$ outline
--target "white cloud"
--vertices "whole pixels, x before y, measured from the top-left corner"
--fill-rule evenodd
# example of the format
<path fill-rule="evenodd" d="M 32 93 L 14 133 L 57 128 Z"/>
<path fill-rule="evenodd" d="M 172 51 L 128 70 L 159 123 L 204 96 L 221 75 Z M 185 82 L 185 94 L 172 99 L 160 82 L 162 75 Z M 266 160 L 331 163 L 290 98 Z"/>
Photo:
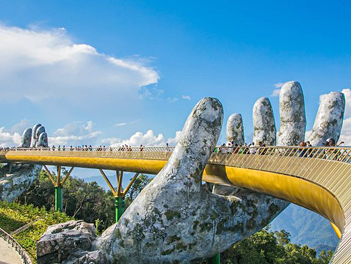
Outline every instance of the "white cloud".
<path fill-rule="evenodd" d="M 134 124 L 140 121 L 142 119 L 137 119 L 133 121 L 132 120 L 131 124 Z"/>
<path fill-rule="evenodd" d="M 41 30 L 37 29 L 25 29 L 0 25 L 0 90 L 2 97 L 11 100 L 18 100 L 22 98 L 27 98 L 34 102 L 49 98 L 61 98 L 78 101 L 83 99 L 90 100 L 119 98 L 123 95 L 129 95 L 136 98 L 141 87 L 157 83 L 160 75 L 154 70 L 144 65 L 145 60 L 136 58 L 130 59 L 119 59 L 100 53 L 93 47 L 87 44 L 75 43 L 64 29 Z"/>
<path fill-rule="evenodd" d="M 6 128 L 2 127 L 0 129 L 0 147 L 9 147 L 18 146 L 20 142 L 21 136 L 20 134 L 16 132 L 14 133 L 6 132 Z"/>
<path fill-rule="evenodd" d="M 124 126 L 128 124 L 124 122 L 120 123 L 118 123 L 113 126 L 119 127 L 120 126 Z"/>
<path fill-rule="evenodd" d="M 169 103 L 173 103 L 178 101 L 178 98 L 176 97 L 173 98 L 169 97 L 168 96 L 167 100 Z"/>
<path fill-rule="evenodd" d="M 274 97 L 275 97 L 279 96 L 280 92 L 280 89 L 276 89 L 274 90 L 273 91 L 271 95 L 269 96 Z"/>
<path fill-rule="evenodd" d="M 135 146 L 143 145 L 146 146 L 165 146 L 168 142 L 170 146 L 174 146 L 178 141 L 182 132 L 178 130 L 173 138 L 165 138 L 163 134 L 154 134 L 153 130 L 149 130 L 144 134 L 141 132 L 137 132 L 129 138 L 125 139 L 115 138 L 106 138 L 99 141 L 99 136 L 103 133 L 94 129 L 94 124 L 91 120 L 85 123 L 78 121 L 67 124 L 63 128 L 59 128 L 53 133 L 53 137 L 49 135 L 49 146 L 55 145 L 57 147 L 58 145 L 73 146 L 88 145 L 97 146 L 102 144 L 115 147 L 124 144 Z M 5 127 L 0 127 L 0 147 L 11 147 L 19 145 L 23 131 L 30 126 L 26 125 L 23 129 L 20 125 L 27 122 L 27 120 L 23 120 L 10 129 L 6 129 Z M 19 128 L 14 132 L 15 128 Z M 139 121 L 138 119 L 133 122 Z"/>
<path fill-rule="evenodd" d="M 182 99 L 187 100 L 191 100 L 191 97 L 187 95 L 182 95 Z"/>
<path fill-rule="evenodd" d="M 81 122 L 73 122 L 68 124 L 62 128 L 57 129 L 52 137 L 49 136 L 49 145 L 70 145 L 75 146 L 84 144 L 91 145 L 95 145 L 98 137 L 101 133 L 101 131 L 94 131 L 93 125 L 93 121 L 89 121 L 85 124 Z"/>
<path fill-rule="evenodd" d="M 132 146 L 137 146 L 141 145 L 148 146 L 165 146 L 167 142 L 170 146 L 174 146 L 178 141 L 180 137 L 181 133 L 181 131 L 177 131 L 175 137 L 173 138 L 165 138 L 163 134 L 161 134 L 155 135 L 153 131 L 154 130 L 149 130 L 144 134 L 141 132 L 137 132 L 128 139 L 113 138 L 109 138 L 102 140 L 102 143 L 110 146 L 115 147 L 125 144 Z"/>
<path fill-rule="evenodd" d="M 274 89 L 271 95 L 269 96 L 274 97 L 280 96 L 279 95 L 281 87 L 285 84 L 284 83 L 280 83 L 282 82 L 274 84 L 274 87 L 278 89 Z"/>
<path fill-rule="evenodd" d="M 280 88 L 285 84 L 281 82 L 274 84 L 274 87 L 279 88 Z"/>
<path fill-rule="evenodd" d="M 117 123 L 113 126 L 118 127 L 129 125 L 132 125 L 140 121 L 140 119 L 137 119 L 133 121 L 126 123 L 128 122 L 126 122 Z"/>
<path fill-rule="evenodd" d="M 0 147 L 12 147 L 17 146 L 20 144 L 21 136 L 24 130 L 30 127 L 31 127 L 31 125 L 28 120 L 24 119 L 18 123 L 14 125 L 9 129 L 4 128 L 6 127 L 1 127 L 0 130 Z"/>

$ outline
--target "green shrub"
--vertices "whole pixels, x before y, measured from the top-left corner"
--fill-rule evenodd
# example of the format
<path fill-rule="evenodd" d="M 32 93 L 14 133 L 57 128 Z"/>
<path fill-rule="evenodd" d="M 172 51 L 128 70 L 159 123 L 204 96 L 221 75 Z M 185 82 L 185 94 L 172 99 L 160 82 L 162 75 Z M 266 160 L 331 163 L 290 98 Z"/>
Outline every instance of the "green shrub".
<path fill-rule="evenodd" d="M 9 233 L 14 231 L 28 223 L 35 221 L 29 228 L 13 236 L 18 242 L 30 255 L 34 263 L 36 263 L 36 244 L 37 242 L 50 225 L 64 222 L 74 219 L 71 217 L 69 217 L 63 213 L 56 212 L 54 213 L 46 211 L 44 207 L 42 208 L 35 207 L 32 205 L 22 205 L 18 203 L 8 203 L 0 200 L 0 227 Z"/>

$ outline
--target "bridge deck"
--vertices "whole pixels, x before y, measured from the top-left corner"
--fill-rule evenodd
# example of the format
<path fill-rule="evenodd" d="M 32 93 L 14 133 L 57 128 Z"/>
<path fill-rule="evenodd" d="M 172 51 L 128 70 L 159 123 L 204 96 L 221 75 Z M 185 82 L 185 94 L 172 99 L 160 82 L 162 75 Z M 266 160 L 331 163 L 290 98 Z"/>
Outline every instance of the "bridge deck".
<path fill-rule="evenodd" d="M 337 232 L 343 235 L 333 258 L 333 263 L 351 263 L 351 180 L 351 148 L 311 148 L 303 150 L 296 147 L 268 147 L 258 149 L 254 154 L 249 154 L 249 149 L 238 149 L 230 154 L 219 154 L 213 153 L 204 171 L 203 181 L 236 186 L 267 194 L 298 204 L 318 213 L 330 220 Z M 117 151 L 113 150 L 101 151 L 80 151 L 16 150 L 0 152 L 0 162 L 24 163 L 110 169 L 144 173 L 156 174 L 162 169 L 171 154 L 170 149 L 160 148 L 146 148 L 142 151 L 136 149 L 129 151 Z"/>

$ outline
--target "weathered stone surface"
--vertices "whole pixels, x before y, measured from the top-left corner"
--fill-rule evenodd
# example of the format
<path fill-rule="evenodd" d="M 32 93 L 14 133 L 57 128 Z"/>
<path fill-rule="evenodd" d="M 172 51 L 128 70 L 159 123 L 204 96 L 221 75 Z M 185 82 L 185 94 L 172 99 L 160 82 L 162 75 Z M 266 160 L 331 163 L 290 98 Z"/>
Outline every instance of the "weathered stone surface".
<path fill-rule="evenodd" d="M 340 136 L 342 126 L 345 107 L 345 98 L 343 93 L 339 92 L 333 92 L 328 94 L 320 96 L 320 104 L 315 121 L 312 131 L 308 139 L 313 146 L 322 146 L 323 142 L 324 144 L 328 138 L 333 138 L 337 142 Z"/>
<path fill-rule="evenodd" d="M 228 118 L 226 130 L 227 141 L 233 141 L 234 144 L 242 145 L 245 143 L 244 138 L 244 134 L 243 123 L 241 114 L 235 113 Z"/>
<path fill-rule="evenodd" d="M 36 147 L 48 147 L 48 137 L 46 132 L 41 132 L 39 136 L 38 140 L 36 144 Z"/>
<path fill-rule="evenodd" d="M 265 226 L 271 220 L 286 206 L 286 202 L 273 198 L 251 192 L 240 191 L 238 197 L 217 195 L 208 191 L 202 184 L 202 173 L 214 146 L 218 138 L 222 121 L 222 106 L 218 100 L 211 98 L 205 98 L 198 103 L 188 118 L 179 141 L 167 164 L 161 171 L 128 208 L 118 223 L 108 229 L 92 244 L 91 251 L 106 255 L 107 261 L 102 263 L 189 263 L 203 260 L 229 247 L 235 242 L 241 240 Z M 39 242 L 48 240 L 46 233 Z M 72 259 L 71 253 L 65 260 Z M 57 236 L 63 232 L 57 232 Z M 64 249 L 68 246 L 62 245 Z"/>
<path fill-rule="evenodd" d="M 45 127 L 43 126 L 39 126 L 41 127 L 38 127 L 35 133 L 36 133 L 36 139 L 39 139 L 40 135 L 45 132 Z"/>
<path fill-rule="evenodd" d="M 263 97 L 258 99 L 254 105 L 253 110 L 253 116 L 254 132 L 253 141 L 257 146 L 260 141 L 268 146 L 274 146 L 276 142 L 276 130 L 273 112 L 271 104 L 267 97 Z"/>
<path fill-rule="evenodd" d="M 267 224 L 286 203 L 276 199 L 272 199 L 267 203 L 262 203 L 258 196 L 250 194 L 239 197 L 226 197 L 209 193 L 201 184 L 201 178 L 203 169 L 211 153 L 212 148 L 219 136 L 219 131 L 222 120 L 222 107 L 218 101 L 207 97 L 198 104 L 190 115 L 185 125 L 180 139 L 170 159 L 165 167 L 141 193 L 127 210 L 117 224 L 106 231 L 97 245 L 105 251 L 111 263 L 186 263 L 205 259 L 229 247 L 235 242 L 249 235 L 263 227 L 262 223 Z"/>
<path fill-rule="evenodd" d="M 37 133 L 37 129 L 42 126 L 41 124 L 37 124 L 33 126 L 32 133 L 31 147 L 35 147 L 36 145 L 36 144 L 38 137 Z"/>
<path fill-rule="evenodd" d="M 97 251 L 91 251 L 94 242 L 96 238 L 94 225 L 85 223 L 82 221 L 76 221 L 72 220 L 65 223 L 51 226 L 48 229 L 43 235 L 37 245 L 38 264 L 57 263 L 73 264 L 84 263 L 106 263 L 105 260 L 104 255 Z"/>
<path fill-rule="evenodd" d="M 300 142 L 304 140 L 306 125 L 305 109 L 303 92 L 301 86 L 297 81 L 291 81 L 284 84 L 281 89 L 280 94 L 279 106 L 280 108 L 280 126 L 278 134 L 278 140 L 277 145 L 282 146 L 297 146 Z"/>
<path fill-rule="evenodd" d="M 8 173 L 10 165 L 6 165 L 2 170 L 2 176 L 0 176 L 0 199 L 10 202 L 27 190 L 34 182 L 38 177 L 40 173 L 41 169 L 41 165 L 13 165 L 12 172 Z"/>
<path fill-rule="evenodd" d="M 9 164 L 0 169 L 0 200 L 12 201 L 20 195 L 30 187 L 38 177 L 40 173 L 42 165 L 16 164 Z M 48 147 L 48 138 L 44 127 L 39 124 L 34 126 L 33 130 L 30 128 L 26 129 L 23 134 L 21 140 L 19 147 L 23 148 L 30 147 Z M 34 130 L 39 137 L 34 138 Z M 37 143 L 35 144 L 33 143 L 33 139 Z"/>
<path fill-rule="evenodd" d="M 27 148 L 30 147 L 32 134 L 32 130 L 33 129 L 30 128 L 26 129 L 23 133 L 19 147 L 23 148 Z"/>
<path fill-rule="evenodd" d="M 233 196 L 237 193 L 242 190 L 242 188 L 229 186 L 225 186 L 216 184 L 213 184 L 212 192 L 215 194 L 219 195 L 228 196 Z"/>

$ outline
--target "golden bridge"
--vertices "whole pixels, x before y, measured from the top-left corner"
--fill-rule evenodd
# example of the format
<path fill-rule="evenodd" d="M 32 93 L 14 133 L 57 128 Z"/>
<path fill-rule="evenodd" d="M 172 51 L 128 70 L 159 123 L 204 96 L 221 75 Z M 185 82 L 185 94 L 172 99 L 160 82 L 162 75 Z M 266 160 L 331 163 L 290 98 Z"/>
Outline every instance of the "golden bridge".
<path fill-rule="evenodd" d="M 263 148 L 255 148 L 254 152 L 248 148 L 241 148 L 231 149 L 231 153 L 213 153 L 210 158 L 204 170 L 203 181 L 216 184 L 240 187 L 286 200 L 316 212 L 329 220 L 341 240 L 331 263 L 351 263 L 351 148 L 345 148 L 339 147 L 335 148 L 325 147 L 301 148 L 297 147 L 265 147 Z M 39 149 L 35 150 L 15 148 L 8 150 L 0 150 L 0 161 L 12 164 L 21 163 L 43 165 L 47 171 L 52 182 L 59 191 L 69 176 L 74 167 L 97 168 L 105 179 L 115 197 L 123 196 L 128 190 L 133 182 L 137 178 L 139 173 L 156 174 L 163 168 L 172 152 L 172 148 L 152 147 L 146 147 L 142 149 L 134 148 L 124 151 L 109 148 L 103 151 L 99 149 L 74 151 L 54 151 L 47 149 Z M 117 171 L 118 187 L 114 188 L 104 173 L 104 169 Z M 132 172 L 136 173 L 126 189 L 122 190 L 122 180 L 123 172 Z M 52 176 L 46 165 L 53 165 L 58 167 L 57 177 Z M 65 178 L 61 179 L 61 166 L 67 166 L 71 167 Z"/>

